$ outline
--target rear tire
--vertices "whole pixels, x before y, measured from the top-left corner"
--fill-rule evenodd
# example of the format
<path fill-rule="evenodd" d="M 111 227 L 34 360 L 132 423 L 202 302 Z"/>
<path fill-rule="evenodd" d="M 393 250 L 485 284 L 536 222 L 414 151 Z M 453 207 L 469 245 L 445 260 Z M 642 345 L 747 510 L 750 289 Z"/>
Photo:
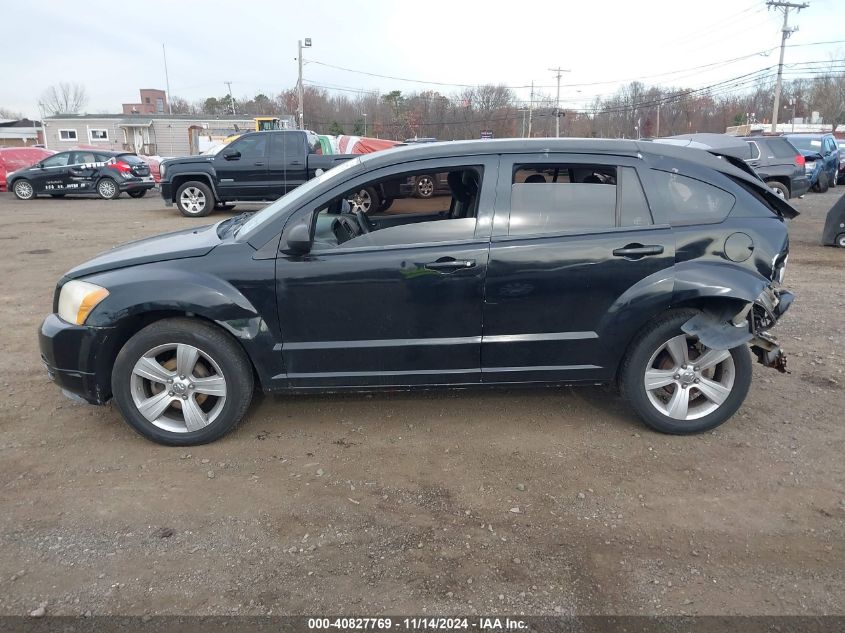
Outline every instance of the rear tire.
<path fill-rule="evenodd" d="M 106 177 L 98 181 L 96 189 L 99 196 L 103 199 L 115 199 L 119 197 L 121 192 L 117 184 L 113 179 Z"/>
<path fill-rule="evenodd" d="M 829 182 L 828 177 L 826 172 L 820 172 L 818 180 L 814 188 L 814 190 L 819 193 L 824 193 L 828 191 L 829 187 Z"/>
<path fill-rule="evenodd" d="M 189 181 L 179 187 L 176 194 L 176 204 L 182 214 L 187 217 L 203 217 L 210 214 L 215 205 L 215 201 L 212 191 L 205 183 L 198 181 Z"/>
<path fill-rule="evenodd" d="M 835 241 L 835 245 L 841 248 L 845 248 L 845 233 L 841 233 L 836 237 Z"/>
<path fill-rule="evenodd" d="M 359 210 L 368 215 L 377 212 L 381 203 L 380 197 L 374 187 L 365 187 L 358 191 L 353 193 L 349 200 L 353 212 Z"/>
<path fill-rule="evenodd" d="M 745 345 L 721 352 L 701 346 L 697 338 L 682 333 L 681 326 L 699 312 L 693 310 L 672 310 L 655 319 L 639 333 L 630 346 L 620 368 L 620 392 L 649 428 L 665 433 L 680 435 L 699 433 L 715 428 L 726 421 L 739 409 L 749 391 L 752 374 L 752 362 L 749 348 Z M 651 381 L 654 387 L 646 388 L 646 379 Z"/>
<path fill-rule="evenodd" d="M 137 199 L 142 198 L 146 195 L 147 191 L 146 189 L 141 189 L 143 190 L 137 190 L 129 191 L 128 194 L 131 198 L 133 198 Z"/>
<path fill-rule="evenodd" d="M 421 198 L 425 199 L 433 197 L 435 190 L 435 177 L 431 175 L 425 174 L 416 178 L 415 187 L 415 196 Z"/>
<path fill-rule="evenodd" d="M 387 211 L 392 205 L 395 199 L 391 198 L 384 198 L 379 206 L 378 211 L 381 212 Z"/>
<path fill-rule="evenodd" d="M 778 181 L 773 180 L 765 182 L 767 185 L 782 197 L 787 200 L 791 199 L 790 198 L 790 193 L 788 187 Z"/>
<path fill-rule="evenodd" d="M 112 390 L 115 402 L 127 423 L 143 436 L 157 443 L 175 446 L 197 445 L 214 441 L 230 431 L 242 418 L 248 409 L 253 391 L 253 376 L 251 364 L 241 347 L 226 333 L 214 326 L 197 319 L 175 318 L 153 323 L 136 333 L 119 352 L 112 370 Z"/>
<path fill-rule="evenodd" d="M 29 200 L 35 198 L 35 193 L 34 188 L 28 180 L 22 179 L 15 182 L 12 189 L 16 197 L 21 200 Z"/>

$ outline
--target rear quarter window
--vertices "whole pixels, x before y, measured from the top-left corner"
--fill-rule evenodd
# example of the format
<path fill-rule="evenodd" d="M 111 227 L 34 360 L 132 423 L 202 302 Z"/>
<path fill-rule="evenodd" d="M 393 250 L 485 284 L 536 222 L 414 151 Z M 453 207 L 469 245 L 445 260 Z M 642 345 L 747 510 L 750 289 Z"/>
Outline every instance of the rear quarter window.
<path fill-rule="evenodd" d="M 675 173 L 653 170 L 653 180 L 656 194 L 662 202 L 667 212 L 670 225 L 706 224 L 722 222 L 729 214 L 736 201 L 735 197 L 726 191 L 706 182 Z"/>
<path fill-rule="evenodd" d="M 784 158 L 793 159 L 799 152 L 788 140 L 780 138 L 772 139 L 767 141 L 771 154 L 778 158 Z"/>

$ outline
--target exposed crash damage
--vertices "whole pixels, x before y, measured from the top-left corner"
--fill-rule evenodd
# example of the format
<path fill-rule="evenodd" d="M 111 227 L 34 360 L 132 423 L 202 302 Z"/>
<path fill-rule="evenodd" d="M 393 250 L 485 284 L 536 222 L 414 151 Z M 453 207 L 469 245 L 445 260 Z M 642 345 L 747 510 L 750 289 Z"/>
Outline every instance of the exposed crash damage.
<path fill-rule="evenodd" d="M 787 358 L 774 336 L 768 332 L 786 311 L 794 300 L 794 296 L 791 292 L 768 285 L 753 301 L 748 301 L 737 313 L 735 301 L 723 303 L 718 310 L 711 306 L 705 308 L 681 327 L 684 332 L 698 337 L 703 344 L 712 349 L 727 350 L 748 343 L 760 364 L 787 374 Z"/>

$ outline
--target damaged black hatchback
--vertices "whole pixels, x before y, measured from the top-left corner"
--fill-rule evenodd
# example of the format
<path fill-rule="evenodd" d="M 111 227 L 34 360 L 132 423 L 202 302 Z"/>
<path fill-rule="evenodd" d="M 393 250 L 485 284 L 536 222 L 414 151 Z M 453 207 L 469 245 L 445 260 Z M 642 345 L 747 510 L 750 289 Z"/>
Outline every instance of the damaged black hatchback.
<path fill-rule="evenodd" d="M 653 429 L 678 435 L 703 431 L 723 423 L 739 409 L 751 385 L 752 353 L 765 365 L 785 370 L 785 359 L 770 331 L 794 299 L 781 285 L 788 259 L 787 220 L 798 213 L 735 159 L 701 150 L 626 140 L 525 139 L 427 144 L 390 150 L 349 161 L 322 174 L 257 213 L 123 245 L 73 269 L 58 282 L 52 313 L 40 327 L 41 354 L 50 376 L 68 394 L 99 405 L 113 398 L 128 423 L 149 439 L 172 445 L 202 444 L 221 437 L 246 414 L 255 386 L 269 393 L 506 385 L 617 384 L 634 412 Z M 447 173 L 451 196 L 396 201 L 388 212 L 367 215 L 350 207 L 348 197 L 365 187 L 389 187 L 429 173 Z"/>

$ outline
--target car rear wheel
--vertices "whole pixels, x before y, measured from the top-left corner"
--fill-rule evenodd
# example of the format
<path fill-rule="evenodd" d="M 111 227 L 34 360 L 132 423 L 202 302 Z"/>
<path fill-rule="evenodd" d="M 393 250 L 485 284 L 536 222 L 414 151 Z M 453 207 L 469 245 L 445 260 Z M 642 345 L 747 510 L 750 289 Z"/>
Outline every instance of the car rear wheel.
<path fill-rule="evenodd" d="M 845 248 L 845 233 L 841 233 L 836 237 L 835 244 L 839 247 L 841 248 Z"/>
<path fill-rule="evenodd" d="M 415 194 L 421 198 L 430 198 L 434 195 L 435 187 L 434 178 L 429 175 L 422 175 L 417 178 L 415 186 Z"/>
<path fill-rule="evenodd" d="M 209 215 L 214 207 L 214 198 L 210 189 L 206 184 L 196 181 L 190 181 L 181 185 L 177 191 L 177 204 L 180 211 L 185 217 L 201 217 Z"/>
<path fill-rule="evenodd" d="M 784 199 L 788 200 L 790 197 L 789 189 L 782 183 L 778 181 L 773 180 L 765 182 L 768 186 Z"/>
<path fill-rule="evenodd" d="M 120 191 L 116 182 L 110 178 L 102 178 L 97 184 L 97 194 L 103 199 L 115 199 L 119 197 Z"/>
<path fill-rule="evenodd" d="M 138 199 L 143 197 L 146 195 L 147 191 L 146 189 L 140 189 L 142 190 L 137 190 L 129 191 L 128 194 L 130 197 Z"/>
<path fill-rule="evenodd" d="M 620 387 L 622 393 L 642 420 L 650 427 L 661 432 L 680 435 L 702 432 L 716 427 L 728 420 L 739 408 L 747 395 L 751 383 L 752 365 L 750 352 L 746 344 L 726 351 L 711 349 L 701 343 L 697 337 L 684 333 L 680 327 L 698 312 L 689 310 L 670 311 L 654 321 L 641 332 L 632 344 L 620 370 Z"/>
<path fill-rule="evenodd" d="M 829 188 L 829 180 L 826 172 L 821 172 L 819 175 L 818 180 L 814 188 L 815 192 L 823 193 L 827 192 Z"/>
<path fill-rule="evenodd" d="M 224 332 L 209 324 L 192 319 L 167 319 L 148 326 L 133 336 L 119 352 L 112 371 L 112 389 L 116 403 L 126 421 L 142 435 L 156 442 L 169 445 L 192 445 L 210 442 L 224 435 L 240 421 L 249 406 L 253 389 L 252 367 L 243 350 Z"/>
<path fill-rule="evenodd" d="M 35 195 L 34 189 L 31 183 L 26 180 L 17 180 L 13 186 L 13 192 L 18 199 L 25 200 L 32 199 Z"/>
<path fill-rule="evenodd" d="M 351 206 L 353 212 L 359 210 L 366 214 L 374 213 L 378 210 L 381 203 L 380 198 L 376 190 L 371 187 L 365 187 L 352 195 L 348 200 Z"/>

